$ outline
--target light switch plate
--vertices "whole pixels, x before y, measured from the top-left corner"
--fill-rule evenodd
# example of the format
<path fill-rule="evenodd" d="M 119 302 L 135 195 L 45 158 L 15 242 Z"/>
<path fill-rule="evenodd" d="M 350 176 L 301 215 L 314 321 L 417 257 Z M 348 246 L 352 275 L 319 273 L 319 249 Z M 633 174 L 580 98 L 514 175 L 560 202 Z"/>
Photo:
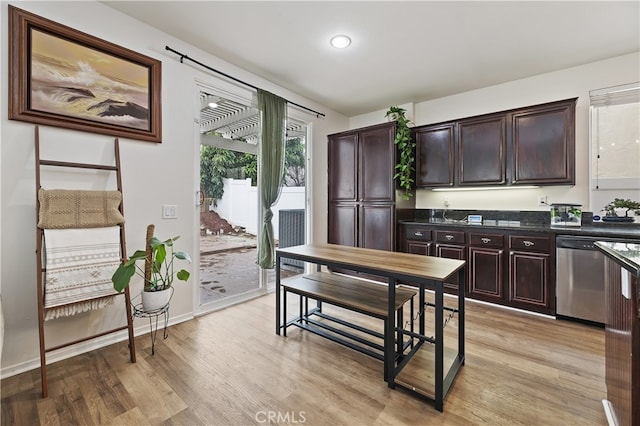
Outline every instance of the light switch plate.
<path fill-rule="evenodd" d="M 162 208 L 162 218 L 165 219 L 176 219 L 177 217 L 177 206 L 175 205 L 163 205 Z"/>

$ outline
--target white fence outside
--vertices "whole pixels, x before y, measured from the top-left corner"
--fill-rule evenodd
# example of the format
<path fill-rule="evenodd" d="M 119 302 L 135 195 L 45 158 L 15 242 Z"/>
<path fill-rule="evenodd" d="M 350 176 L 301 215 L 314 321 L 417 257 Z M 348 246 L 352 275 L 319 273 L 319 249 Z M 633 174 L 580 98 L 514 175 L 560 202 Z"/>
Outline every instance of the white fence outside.
<path fill-rule="evenodd" d="M 258 217 L 258 192 L 257 187 L 251 186 L 251 179 L 231 179 L 223 178 L 224 190 L 224 194 L 222 198 L 217 201 L 217 206 L 209 206 L 209 211 L 214 211 L 220 216 L 229 222 L 234 227 L 239 226 L 245 228 L 246 232 L 257 235 L 257 228 L 262 221 Z M 305 209 L 305 187 L 283 187 L 279 198 L 276 204 L 272 207 L 273 217 L 272 221 L 274 232 L 274 238 L 279 239 L 279 228 L 278 219 L 280 210 L 295 209 Z"/>

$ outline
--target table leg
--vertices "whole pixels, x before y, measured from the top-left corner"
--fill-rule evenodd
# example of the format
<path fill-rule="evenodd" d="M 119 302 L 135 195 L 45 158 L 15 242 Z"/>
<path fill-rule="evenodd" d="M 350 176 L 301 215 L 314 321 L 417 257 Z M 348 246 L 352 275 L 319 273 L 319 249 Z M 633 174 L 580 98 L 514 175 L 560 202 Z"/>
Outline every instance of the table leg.
<path fill-rule="evenodd" d="M 282 335 L 286 337 L 287 329 L 287 288 L 285 288 L 282 295 L 282 302 L 283 306 L 282 311 L 283 311 L 284 319 L 282 325 Z"/>
<path fill-rule="evenodd" d="M 276 334 L 280 336 L 281 320 L 280 292 L 281 291 L 280 272 L 280 264 L 281 260 L 280 253 L 276 252 L 275 277 L 275 286 L 276 308 Z"/>
<path fill-rule="evenodd" d="M 403 307 L 401 306 L 397 313 L 396 325 L 397 331 L 396 341 L 397 340 L 396 346 L 397 346 L 396 352 L 401 358 L 403 355 L 403 339 L 404 341 L 403 332 L 403 322 L 404 316 Z"/>
<path fill-rule="evenodd" d="M 384 369 L 385 379 L 390 388 L 394 388 L 395 370 L 395 346 L 394 342 L 395 314 L 395 288 L 396 280 L 390 277 L 388 281 L 388 311 L 387 320 L 385 321 L 384 344 Z"/>
<path fill-rule="evenodd" d="M 419 289 L 419 306 L 418 313 L 420 317 L 419 324 L 419 334 L 425 336 L 425 316 L 426 318 L 425 311 L 425 284 L 420 282 Z"/>
<path fill-rule="evenodd" d="M 458 274 L 459 289 L 458 290 L 459 297 L 458 298 L 458 343 L 458 356 L 462 356 L 463 360 L 462 364 L 464 365 L 465 348 L 465 280 L 465 268 L 461 268 Z"/>
<path fill-rule="evenodd" d="M 441 412 L 443 411 L 443 352 L 444 344 L 443 340 L 444 336 L 443 327 L 443 281 L 436 282 L 435 291 L 435 358 L 435 409 Z"/>

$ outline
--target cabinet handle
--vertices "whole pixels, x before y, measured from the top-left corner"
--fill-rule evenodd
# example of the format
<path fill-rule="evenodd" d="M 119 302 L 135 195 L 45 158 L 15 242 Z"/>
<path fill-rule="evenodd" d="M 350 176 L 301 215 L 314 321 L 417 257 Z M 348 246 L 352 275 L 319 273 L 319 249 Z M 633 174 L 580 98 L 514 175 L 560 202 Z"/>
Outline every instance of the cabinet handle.
<path fill-rule="evenodd" d="M 535 245 L 535 243 L 531 241 L 525 240 L 524 242 L 523 240 L 523 244 L 527 247 L 530 247 Z"/>
<path fill-rule="evenodd" d="M 483 243 L 487 244 L 491 242 L 491 240 L 492 239 L 488 238 L 485 237 L 481 239 Z"/>
<path fill-rule="evenodd" d="M 455 237 L 452 235 L 445 235 L 445 238 L 450 241 L 451 240 Z"/>
<path fill-rule="evenodd" d="M 418 231 L 414 233 L 414 236 L 419 236 L 419 237 L 423 236 L 422 232 Z"/>

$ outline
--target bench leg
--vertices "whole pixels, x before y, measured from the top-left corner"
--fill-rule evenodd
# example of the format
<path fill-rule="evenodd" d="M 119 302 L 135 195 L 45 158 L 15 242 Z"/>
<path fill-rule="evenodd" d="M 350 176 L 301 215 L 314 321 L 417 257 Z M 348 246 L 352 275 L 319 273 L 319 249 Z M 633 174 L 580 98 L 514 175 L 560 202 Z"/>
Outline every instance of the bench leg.
<path fill-rule="evenodd" d="M 414 339 L 413 335 L 414 331 L 414 296 L 412 296 L 410 302 L 410 330 L 412 334 L 411 339 L 411 348 L 415 347 L 414 346 Z"/>
<path fill-rule="evenodd" d="M 404 316 L 403 311 L 403 307 L 400 307 L 397 312 L 397 317 L 396 321 L 397 325 L 396 327 L 397 331 L 396 340 L 397 338 L 397 344 L 396 342 L 397 347 L 396 351 L 399 356 L 402 356 L 404 351 L 403 350 L 403 318 Z"/>
<path fill-rule="evenodd" d="M 389 373 L 388 370 L 387 353 L 386 348 L 384 353 L 383 364 L 383 378 L 385 382 L 388 382 Z M 387 341 L 386 336 L 387 326 L 388 320 L 383 320 L 383 325 L 385 332 L 385 349 Z"/>
<path fill-rule="evenodd" d="M 287 292 L 286 287 L 283 292 L 283 312 L 284 316 L 283 329 L 283 336 L 287 337 L 286 336 L 287 326 Z"/>

